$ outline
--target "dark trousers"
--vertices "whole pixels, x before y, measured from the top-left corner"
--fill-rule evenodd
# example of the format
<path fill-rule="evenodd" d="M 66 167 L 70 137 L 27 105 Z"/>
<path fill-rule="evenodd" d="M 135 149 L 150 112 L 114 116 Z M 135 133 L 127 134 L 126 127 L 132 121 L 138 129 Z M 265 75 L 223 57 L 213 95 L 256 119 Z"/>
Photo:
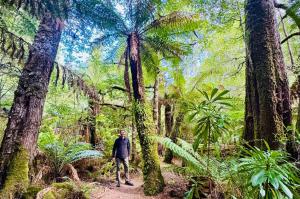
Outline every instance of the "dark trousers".
<path fill-rule="evenodd" d="M 129 159 L 128 157 L 124 159 L 118 158 L 116 158 L 116 164 L 117 168 L 116 175 L 116 179 L 119 183 L 120 181 L 120 170 L 121 164 L 123 164 L 125 172 L 125 180 L 128 181 L 129 181 Z"/>

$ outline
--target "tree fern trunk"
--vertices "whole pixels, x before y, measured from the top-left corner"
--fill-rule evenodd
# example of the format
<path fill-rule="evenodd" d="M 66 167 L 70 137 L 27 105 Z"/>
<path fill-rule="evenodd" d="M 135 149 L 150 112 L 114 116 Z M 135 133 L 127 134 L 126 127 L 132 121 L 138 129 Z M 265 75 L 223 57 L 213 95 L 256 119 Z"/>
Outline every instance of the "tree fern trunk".
<path fill-rule="evenodd" d="M 184 113 L 182 112 L 180 112 L 176 118 L 174 127 L 170 136 L 170 138 L 175 144 L 177 139 L 177 138 L 180 132 L 180 128 L 184 118 Z M 173 153 L 170 149 L 166 149 L 165 160 L 166 161 L 167 159 L 168 163 L 171 163 L 174 156 L 173 157 Z"/>
<path fill-rule="evenodd" d="M 89 129 L 90 139 L 89 141 L 92 146 L 95 147 L 98 141 L 97 135 L 96 132 L 96 118 L 100 111 L 100 107 L 99 102 L 95 102 L 95 101 L 91 99 L 89 102 L 89 107 L 90 111 L 89 116 Z"/>
<path fill-rule="evenodd" d="M 145 100 L 144 91 L 143 76 L 140 55 L 139 37 L 137 33 L 133 32 L 128 38 L 129 54 L 130 65 L 131 69 L 133 94 L 135 101 L 134 107 L 134 111 L 136 123 L 137 130 L 142 150 L 143 164 L 144 186 L 144 193 L 147 195 L 155 195 L 162 191 L 164 186 L 164 181 L 161 173 L 159 160 L 157 152 L 157 146 L 150 139 L 150 134 L 149 130 L 146 125 L 147 116 L 145 110 Z"/>
<path fill-rule="evenodd" d="M 157 135 L 158 133 L 158 117 L 159 101 L 159 92 L 158 94 L 159 86 L 159 72 L 156 74 L 154 86 L 153 101 L 153 119 L 155 127 L 156 133 Z"/>
<path fill-rule="evenodd" d="M 245 37 L 247 49 L 246 82 L 246 99 L 245 130 L 244 137 L 247 141 L 260 147 L 264 147 L 262 140 L 266 141 L 272 149 L 279 148 L 279 143 L 278 136 L 284 133 L 284 126 L 290 125 L 291 117 L 291 111 L 289 99 L 289 91 L 287 77 L 281 49 L 279 35 L 276 24 L 275 15 L 274 1 L 270 0 L 263 1 L 259 0 L 248 0 L 245 7 L 246 15 L 246 26 Z"/>
<path fill-rule="evenodd" d="M 21 75 L 15 95 L 8 122 L 0 150 L 0 185 L 2 189 L 1 193 L 2 198 L 9 198 L 8 195 L 13 196 L 18 192 L 24 191 L 29 182 L 28 175 L 29 165 L 35 154 L 38 135 L 38 130 L 41 122 L 44 103 L 48 89 L 49 82 L 55 59 L 61 35 L 61 26 L 58 20 L 54 19 L 50 14 L 45 14 L 42 20 L 37 33 L 35 37 L 34 42 L 29 51 L 29 56 Z"/>
<path fill-rule="evenodd" d="M 165 105 L 165 125 L 166 137 L 171 137 L 173 126 L 174 121 L 173 114 L 174 111 L 170 102 L 167 98 L 168 97 L 164 97 L 167 99 Z M 164 161 L 165 162 L 170 164 L 172 160 L 173 156 L 172 157 L 172 152 L 168 149 L 167 149 L 165 154 Z"/>

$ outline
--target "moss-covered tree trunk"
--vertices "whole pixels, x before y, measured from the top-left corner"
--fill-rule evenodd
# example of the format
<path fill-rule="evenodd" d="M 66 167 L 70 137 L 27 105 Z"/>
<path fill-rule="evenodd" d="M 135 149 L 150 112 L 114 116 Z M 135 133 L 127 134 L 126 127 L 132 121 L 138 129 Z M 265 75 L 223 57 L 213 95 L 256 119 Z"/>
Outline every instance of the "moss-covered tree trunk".
<path fill-rule="evenodd" d="M 164 185 L 164 181 L 161 172 L 159 160 L 157 152 L 157 146 L 151 141 L 149 129 L 147 128 L 146 123 L 145 101 L 145 97 L 142 68 L 140 54 L 140 45 L 139 41 L 140 39 L 137 33 L 133 31 L 128 38 L 129 54 L 130 65 L 132 78 L 132 84 L 134 99 L 135 100 L 134 111 L 136 123 L 137 130 L 139 138 L 142 151 L 143 163 L 144 187 L 144 193 L 147 195 L 153 195 L 157 194 L 163 190 Z"/>
<path fill-rule="evenodd" d="M 29 182 L 28 173 L 30 164 L 35 154 L 39 129 L 42 117 L 43 108 L 48 88 L 49 82 L 55 59 L 61 35 L 61 25 L 60 21 L 55 19 L 49 14 L 45 14 L 41 21 L 40 25 L 32 46 L 30 47 L 29 56 L 21 75 L 15 95 L 8 122 L 4 135 L 0 150 L 0 182 L 2 198 L 18 197 L 15 195 L 25 190 Z"/>
<path fill-rule="evenodd" d="M 167 97 L 165 97 L 165 125 L 166 137 L 171 137 L 173 126 L 174 121 L 174 117 L 173 115 L 174 111 L 172 105 Z M 170 164 L 172 160 L 173 156 L 171 151 L 167 149 L 165 154 L 164 161 L 165 162 Z"/>
<path fill-rule="evenodd" d="M 254 146 L 264 147 L 263 140 L 265 140 L 273 150 L 279 147 L 279 136 L 284 134 L 284 125 L 288 126 L 291 122 L 291 110 L 289 96 L 289 89 L 283 56 L 281 48 L 279 35 L 276 24 L 275 15 L 274 0 L 268 0 L 264 1 L 258 0 L 248 0 L 245 7 L 246 17 L 246 26 L 245 37 L 247 58 L 246 59 L 246 75 L 245 126 L 244 139 Z"/>

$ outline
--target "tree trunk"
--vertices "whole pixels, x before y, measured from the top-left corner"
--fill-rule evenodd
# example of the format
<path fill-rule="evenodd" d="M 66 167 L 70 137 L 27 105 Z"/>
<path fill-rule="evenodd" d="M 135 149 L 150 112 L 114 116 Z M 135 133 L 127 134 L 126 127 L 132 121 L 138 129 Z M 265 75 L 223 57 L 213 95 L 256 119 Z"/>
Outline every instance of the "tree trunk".
<path fill-rule="evenodd" d="M 177 140 L 177 138 L 180 132 L 180 128 L 183 120 L 184 118 L 184 113 L 182 112 L 180 112 L 176 118 L 174 127 L 171 134 L 170 138 L 175 144 Z M 173 154 L 171 150 L 169 149 L 166 150 L 165 159 L 165 163 L 167 159 L 168 163 L 171 163 L 173 158 Z"/>
<path fill-rule="evenodd" d="M 173 118 L 173 111 L 171 103 L 167 100 L 166 99 L 165 108 L 165 125 L 166 137 L 169 137 L 170 139 L 172 132 L 174 119 Z M 165 154 L 164 162 L 168 163 L 170 164 L 172 160 L 172 154 L 168 149 Z"/>
<path fill-rule="evenodd" d="M 158 92 L 159 88 L 159 72 L 156 74 L 154 86 L 153 101 L 153 121 L 155 126 L 156 134 L 158 134 L 158 117 L 159 101 L 159 90 Z"/>
<path fill-rule="evenodd" d="M 127 89 L 128 99 L 129 103 L 132 103 L 132 95 L 130 83 L 129 66 L 128 62 L 129 54 L 129 50 L 127 47 L 125 54 L 125 61 L 124 76 L 124 80 L 126 91 Z M 132 136 L 131 155 L 131 161 L 134 163 L 136 163 L 137 157 L 136 138 L 137 134 L 136 129 L 134 118 L 134 114 L 132 117 L 131 128 L 132 132 Z"/>
<path fill-rule="evenodd" d="M 95 148 L 98 141 L 96 131 L 96 118 L 100 111 L 100 107 L 99 102 L 95 102 L 95 101 L 91 99 L 89 102 L 89 108 L 90 114 L 88 119 L 89 119 L 88 123 L 90 136 L 90 144 Z"/>
<path fill-rule="evenodd" d="M 48 88 L 49 82 L 55 59 L 61 35 L 61 26 L 59 20 L 54 19 L 50 14 L 45 14 L 42 20 L 32 46 L 30 47 L 29 56 L 21 75 L 15 95 L 8 122 L 0 150 L 0 185 L 2 189 L 1 193 L 4 198 L 15 197 L 17 198 L 16 194 L 25 190 L 29 183 L 28 174 L 30 162 L 32 161 L 36 148 L 39 128 L 41 123 L 43 108 Z"/>
<path fill-rule="evenodd" d="M 268 0 L 264 1 L 258 0 L 248 0 L 245 7 L 246 17 L 246 29 L 245 34 L 247 59 L 246 57 L 246 97 L 245 104 L 246 106 L 244 139 L 253 145 L 254 144 L 259 147 L 264 148 L 263 139 L 267 142 L 271 149 L 277 149 L 279 145 L 278 137 L 284 133 L 284 126 L 291 125 L 291 110 L 289 96 L 289 90 L 287 77 L 281 48 L 279 35 L 276 24 L 274 4 L 273 0 Z"/>
<path fill-rule="evenodd" d="M 157 152 L 157 147 L 150 138 L 150 133 L 148 128 L 147 130 L 146 122 L 147 118 L 145 110 L 145 100 L 144 91 L 143 76 L 140 55 L 140 50 L 139 37 L 137 33 L 133 31 L 128 38 L 129 54 L 130 63 L 132 78 L 132 85 L 135 102 L 134 109 L 137 130 L 141 146 L 142 151 L 143 163 L 144 187 L 144 193 L 147 195 L 153 195 L 157 194 L 163 190 L 164 185 L 164 181 L 161 173 L 159 160 Z"/>

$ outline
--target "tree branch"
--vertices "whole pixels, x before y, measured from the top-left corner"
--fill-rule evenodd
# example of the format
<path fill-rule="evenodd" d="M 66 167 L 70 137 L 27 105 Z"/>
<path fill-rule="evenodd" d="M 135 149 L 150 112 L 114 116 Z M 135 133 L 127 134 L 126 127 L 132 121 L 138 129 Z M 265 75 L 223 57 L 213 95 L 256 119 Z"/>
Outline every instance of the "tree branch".
<path fill-rule="evenodd" d="M 124 106 L 115 104 L 105 103 L 99 104 L 102 106 L 108 106 L 112 108 L 113 109 L 121 108 L 127 110 L 128 110 L 128 108 Z"/>
<path fill-rule="evenodd" d="M 300 32 L 296 32 L 291 34 L 281 41 L 281 44 L 285 43 L 286 41 L 295 36 L 300 35 Z"/>

